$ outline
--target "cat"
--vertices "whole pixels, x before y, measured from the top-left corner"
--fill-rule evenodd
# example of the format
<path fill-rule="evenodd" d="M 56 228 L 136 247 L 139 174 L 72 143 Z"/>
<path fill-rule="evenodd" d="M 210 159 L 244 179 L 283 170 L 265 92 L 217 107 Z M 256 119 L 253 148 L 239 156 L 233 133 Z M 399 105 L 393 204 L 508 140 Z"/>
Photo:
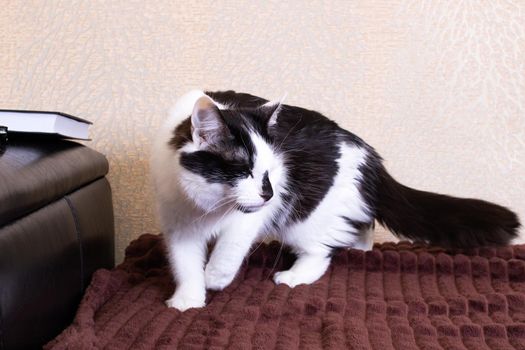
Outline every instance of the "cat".
<path fill-rule="evenodd" d="M 277 272 L 273 276 L 274 283 L 291 286 L 318 281 L 328 268 L 334 248 L 372 249 L 374 221 L 388 228 L 396 235 L 415 241 L 446 247 L 470 247 L 507 244 L 516 236 L 520 223 L 516 214 L 504 207 L 476 199 L 463 199 L 412 189 L 399 183 L 388 174 L 375 150 L 357 136 L 339 127 L 336 123 L 317 112 L 234 91 L 206 92 L 194 90 L 181 97 L 157 135 L 152 152 L 151 165 L 160 221 L 168 251 L 169 262 L 176 282 L 176 290 L 166 304 L 181 311 L 205 306 L 206 289 L 221 290 L 230 284 L 254 242 L 269 239 L 279 240 L 298 256 L 290 270 Z M 208 260 L 207 243 L 213 239 L 217 240 Z"/>

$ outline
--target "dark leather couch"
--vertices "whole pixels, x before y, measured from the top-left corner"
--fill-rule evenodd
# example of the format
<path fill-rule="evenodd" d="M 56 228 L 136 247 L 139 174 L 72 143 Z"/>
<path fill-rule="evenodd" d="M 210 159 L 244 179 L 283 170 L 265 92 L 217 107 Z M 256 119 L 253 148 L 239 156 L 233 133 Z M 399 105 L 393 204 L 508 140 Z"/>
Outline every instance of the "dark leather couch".
<path fill-rule="evenodd" d="M 99 268 L 111 268 L 114 263 L 114 225 L 110 186 L 105 177 L 108 171 L 108 162 L 103 155 L 77 143 L 52 137 L 17 134 L 10 134 L 7 146 L 0 148 L 0 349 L 18 349 L 39 348 L 60 333 L 72 320 L 82 295 L 89 283 L 92 273 Z"/>

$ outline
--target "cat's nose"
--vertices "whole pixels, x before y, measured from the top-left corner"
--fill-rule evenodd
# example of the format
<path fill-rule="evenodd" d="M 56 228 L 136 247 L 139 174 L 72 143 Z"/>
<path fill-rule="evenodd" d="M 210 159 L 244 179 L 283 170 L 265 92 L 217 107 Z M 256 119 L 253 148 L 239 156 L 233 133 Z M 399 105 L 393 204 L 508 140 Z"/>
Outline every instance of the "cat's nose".
<path fill-rule="evenodd" d="M 269 177 L 268 171 L 266 171 L 263 176 L 262 185 L 262 191 L 259 195 L 266 201 L 267 201 L 271 199 L 273 195 L 273 190 L 270 182 Z"/>
<path fill-rule="evenodd" d="M 265 191 L 261 193 L 260 192 L 260 197 L 261 197 L 266 201 L 270 200 L 273 196 L 273 192 L 270 188 L 270 191 Z"/>

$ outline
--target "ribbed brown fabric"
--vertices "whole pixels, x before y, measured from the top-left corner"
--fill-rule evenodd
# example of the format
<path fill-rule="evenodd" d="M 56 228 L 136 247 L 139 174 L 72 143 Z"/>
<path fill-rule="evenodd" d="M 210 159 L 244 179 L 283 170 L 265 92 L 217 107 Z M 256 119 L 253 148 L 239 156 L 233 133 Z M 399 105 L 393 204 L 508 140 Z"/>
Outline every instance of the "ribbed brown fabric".
<path fill-rule="evenodd" d="M 525 349 L 525 246 L 480 249 L 460 252 L 446 252 L 405 243 L 376 245 L 370 253 L 354 250 L 342 251 L 335 256 L 328 272 L 316 283 L 291 289 L 284 285 L 275 286 L 270 277 L 273 273 L 289 266 L 294 261 L 291 255 L 280 250 L 278 245 L 261 246 L 252 253 L 236 280 L 222 292 L 209 293 L 208 307 L 180 312 L 166 307 L 163 301 L 173 293 L 174 286 L 165 259 L 160 236 L 145 234 L 127 248 L 125 262 L 112 271 L 98 270 L 83 299 L 73 324 L 47 345 L 47 349 L 171 349 L 175 348 L 286 349 L 420 349 Z"/>

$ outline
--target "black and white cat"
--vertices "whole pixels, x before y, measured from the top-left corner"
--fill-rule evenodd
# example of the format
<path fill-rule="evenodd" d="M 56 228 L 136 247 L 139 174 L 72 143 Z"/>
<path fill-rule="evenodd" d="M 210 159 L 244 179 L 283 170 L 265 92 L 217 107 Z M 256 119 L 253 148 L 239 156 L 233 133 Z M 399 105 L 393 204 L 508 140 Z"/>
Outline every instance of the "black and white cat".
<path fill-rule="evenodd" d="M 152 154 L 152 170 L 161 223 L 169 253 L 170 264 L 177 283 L 176 291 L 166 304 L 181 310 L 205 305 L 206 289 L 221 290 L 231 283 L 253 243 L 268 238 L 278 239 L 297 253 L 297 259 L 291 269 L 275 273 L 273 281 L 293 286 L 318 280 L 327 269 L 334 249 L 350 247 L 366 250 L 372 248 L 374 220 L 387 227 L 395 234 L 409 239 L 447 247 L 466 247 L 507 244 L 515 237 L 520 224 L 516 214 L 502 206 L 475 199 L 461 199 L 412 189 L 398 183 L 385 170 L 380 156 L 364 141 L 317 112 L 279 103 L 244 93 L 192 91 L 182 97 L 176 104 L 170 117 L 157 135 Z M 216 243 L 207 262 L 207 243 L 215 237 Z"/>

